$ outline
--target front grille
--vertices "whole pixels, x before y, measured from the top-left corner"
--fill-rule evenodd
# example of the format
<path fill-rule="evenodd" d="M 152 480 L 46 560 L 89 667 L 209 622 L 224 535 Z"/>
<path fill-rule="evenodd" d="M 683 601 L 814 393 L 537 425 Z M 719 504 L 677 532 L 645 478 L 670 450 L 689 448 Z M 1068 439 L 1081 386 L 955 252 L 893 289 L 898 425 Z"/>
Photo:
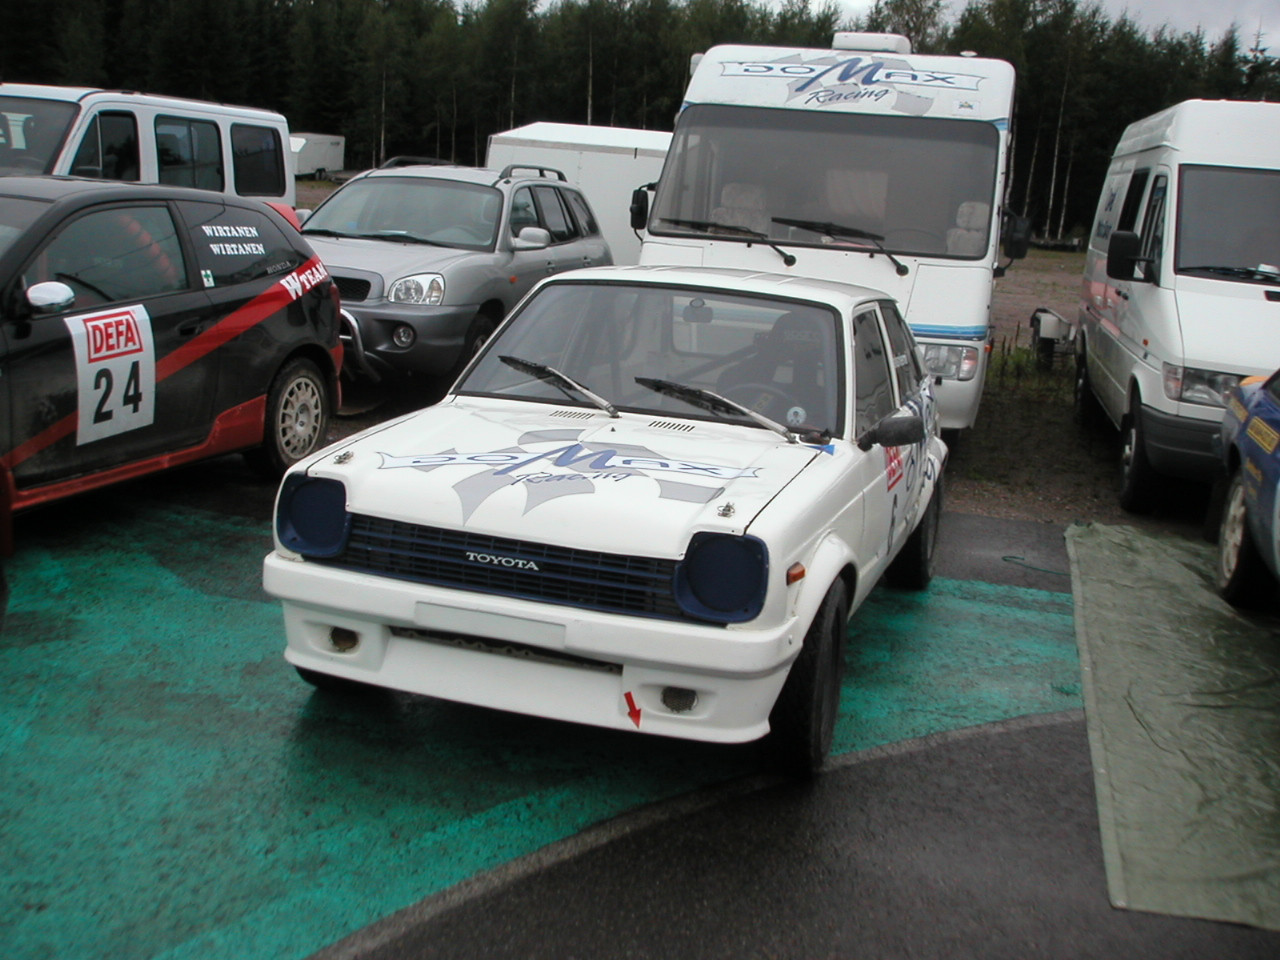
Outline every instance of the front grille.
<path fill-rule="evenodd" d="M 367 300 L 371 287 L 370 281 L 362 279 L 338 276 L 331 276 L 337 286 L 343 301 L 357 302 Z"/>
<path fill-rule="evenodd" d="M 349 540 L 343 554 L 320 562 L 360 572 L 487 593 L 569 605 L 602 611 L 669 619 L 688 619 L 673 596 L 674 561 L 637 557 L 582 550 L 417 525 L 353 514 Z"/>

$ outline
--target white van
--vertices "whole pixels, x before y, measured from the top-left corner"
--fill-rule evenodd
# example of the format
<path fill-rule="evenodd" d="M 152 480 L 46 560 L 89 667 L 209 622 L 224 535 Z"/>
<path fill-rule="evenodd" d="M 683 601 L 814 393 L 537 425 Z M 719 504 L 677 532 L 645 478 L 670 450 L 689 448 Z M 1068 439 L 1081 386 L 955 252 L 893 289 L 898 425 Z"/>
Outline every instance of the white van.
<path fill-rule="evenodd" d="M 1269 374 L 1280 366 L 1280 103 L 1193 100 L 1184 102 L 1129 126 L 1118 143 L 1104 184 L 1088 248 L 1080 308 L 1076 396 L 1084 415 L 1100 407 L 1123 434 L 1121 507 L 1136 513 L 1148 508 L 1161 475 L 1211 481 L 1218 464 L 1210 443 L 1219 430 L 1227 390 L 1245 376 Z"/>
<path fill-rule="evenodd" d="M 55 174 L 192 187 L 294 206 L 295 190 L 287 120 L 280 114 L 266 110 L 129 92 L 86 88 L 0 83 L 0 174 Z"/>

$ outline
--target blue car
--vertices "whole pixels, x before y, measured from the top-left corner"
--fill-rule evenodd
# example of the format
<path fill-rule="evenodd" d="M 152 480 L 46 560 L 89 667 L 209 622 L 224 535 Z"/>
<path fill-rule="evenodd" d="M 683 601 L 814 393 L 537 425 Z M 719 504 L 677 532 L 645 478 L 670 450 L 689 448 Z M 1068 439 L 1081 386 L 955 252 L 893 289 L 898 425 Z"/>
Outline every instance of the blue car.
<path fill-rule="evenodd" d="M 1238 607 L 1260 606 L 1275 600 L 1280 579 L 1280 401 L 1280 370 L 1266 378 L 1248 378 L 1230 392 L 1221 431 L 1221 445 L 1228 484 L 1219 530 L 1218 591 L 1227 601 Z"/>

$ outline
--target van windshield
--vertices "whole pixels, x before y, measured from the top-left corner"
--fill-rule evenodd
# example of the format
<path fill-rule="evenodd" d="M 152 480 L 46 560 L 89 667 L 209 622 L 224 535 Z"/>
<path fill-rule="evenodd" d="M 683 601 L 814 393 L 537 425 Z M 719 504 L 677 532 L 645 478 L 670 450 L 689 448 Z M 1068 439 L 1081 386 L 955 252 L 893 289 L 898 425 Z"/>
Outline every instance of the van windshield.
<path fill-rule="evenodd" d="M 31 175 L 51 173 L 60 149 L 69 128 L 78 111 L 78 105 L 70 102 L 21 97 L 3 96 L 0 100 L 0 175 Z"/>
<path fill-rule="evenodd" d="M 900 117 L 710 104 L 689 106 L 679 118 L 648 227 L 653 235 L 714 234 L 719 238 L 749 241 L 753 233 L 787 244 L 859 249 L 878 242 L 893 253 L 960 259 L 982 259 L 990 246 L 999 139 L 998 130 L 991 123 L 943 118 Z"/>
<path fill-rule="evenodd" d="M 1180 168 L 1175 272 L 1218 279 L 1275 284 L 1280 278 L 1280 170 L 1185 165 Z"/>

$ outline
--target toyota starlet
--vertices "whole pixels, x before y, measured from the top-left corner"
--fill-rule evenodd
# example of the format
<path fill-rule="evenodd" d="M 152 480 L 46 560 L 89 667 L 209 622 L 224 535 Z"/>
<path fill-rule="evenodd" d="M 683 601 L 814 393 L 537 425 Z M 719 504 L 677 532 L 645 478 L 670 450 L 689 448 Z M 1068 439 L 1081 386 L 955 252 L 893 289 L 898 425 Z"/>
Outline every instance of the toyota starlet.
<path fill-rule="evenodd" d="M 812 773 L 829 752 L 838 705 L 847 622 L 883 575 L 892 585 L 922 589 L 930 580 L 946 457 L 929 377 L 895 302 L 879 291 L 832 282 L 733 270 L 619 266 L 577 271 L 545 280 L 516 309 L 439 404 L 369 429 L 295 465 L 282 481 L 275 510 L 275 548 L 264 561 L 264 587 L 283 602 L 288 658 L 305 680 L 324 688 L 371 685 L 510 711 L 636 732 L 724 743 L 770 738 L 787 768 Z"/>

